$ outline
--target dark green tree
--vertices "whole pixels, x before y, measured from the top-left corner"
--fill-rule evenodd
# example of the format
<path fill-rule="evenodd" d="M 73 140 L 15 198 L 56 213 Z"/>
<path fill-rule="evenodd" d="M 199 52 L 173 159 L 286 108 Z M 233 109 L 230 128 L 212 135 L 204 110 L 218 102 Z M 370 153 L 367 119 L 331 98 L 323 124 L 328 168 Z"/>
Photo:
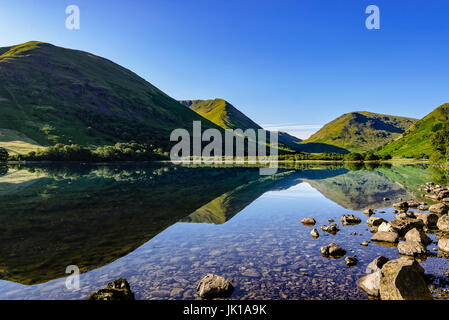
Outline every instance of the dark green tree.
<path fill-rule="evenodd" d="M 9 155 L 8 151 L 4 148 L 1 148 L 0 146 L 0 163 L 2 162 L 6 162 L 8 160 L 9 156 Z"/>

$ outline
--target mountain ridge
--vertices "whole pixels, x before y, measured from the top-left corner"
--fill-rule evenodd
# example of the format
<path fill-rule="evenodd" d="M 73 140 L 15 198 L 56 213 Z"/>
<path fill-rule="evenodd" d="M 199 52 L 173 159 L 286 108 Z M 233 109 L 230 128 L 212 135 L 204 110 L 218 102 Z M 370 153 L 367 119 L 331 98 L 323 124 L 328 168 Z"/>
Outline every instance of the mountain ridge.
<path fill-rule="evenodd" d="M 411 126 L 419 119 L 375 113 L 366 111 L 353 111 L 355 112 L 346 113 L 328 123 L 302 143 L 323 143 L 341 147 L 353 152 L 365 152 L 376 148 L 396 138 Z"/>
<path fill-rule="evenodd" d="M 37 41 L 33 41 L 13 46 L 0 48 L 0 125 L 0 129 L 14 130 L 43 146 L 53 145 L 57 143 L 69 144 L 73 143 L 86 146 L 91 145 L 106 145 L 133 140 L 152 144 L 167 151 L 170 145 L 170 131 L 177 128 L 184 128 L 191 131 L 193 121 L 200 120 L 204 128 L 220 128 L 214 124 L 188 109 L 153 85 L 133 72 L 109 60 L 84 51 L 68 49 Z"/>

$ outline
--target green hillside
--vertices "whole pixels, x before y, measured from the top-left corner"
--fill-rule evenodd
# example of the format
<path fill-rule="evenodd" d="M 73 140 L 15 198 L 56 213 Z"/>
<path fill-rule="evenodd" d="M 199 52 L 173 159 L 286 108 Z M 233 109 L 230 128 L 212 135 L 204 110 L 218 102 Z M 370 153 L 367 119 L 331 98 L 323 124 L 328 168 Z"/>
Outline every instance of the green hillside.
<path fill-rule="evenodd" d="M 182 100 L 180 102 L 208 120 L 225 129 L 238 129 L 236 128 L 247 129 L 249 128 L 257 130 L 262 128 L 248 117 L 241 112 L 230 103 L 222 99 L 208 100 Z"/>
<path fill-rule="evenodd" d="M 390 154 L 397 157 L 415 158 L 424 155 L 430 155 L 432 151 L 431 144 L 430 146 L 431 137 L 442 129 L 444 124 L 449 122 L 449 102 L 440 106 L 407 130 L 404 134 L 394 141 L 387 144 L 380 149 L 379 154 Z"/>
<path fill-rule="evenodd" d="M 0 129 L 0 147 L 4 148 L 11 154 L 24 154 L 28 153 L 32 151 L 36 151 L 40 146 L 37 142 L 27 137 L 19 131 L 8 129 Z"/>
<path fill-rule="evenodd" d="M 401 117 L 367 112 L 362 111 L 360 112 L 353 112 L 343 115 L 327 124 L 304 142 L 307 143 L 322 143 L 331 145 L 346 149 L 352 152 L 362 152 L 374 149 L 398 137 L 406 130 L 414 124 L 417 120 L 412 118 Z"/>
<path fill-rule="evenodd" d="M 179 101 L 183 104 L 217 125 L 225 129 L 243 129 L 241 130 L 252 129 L 257 130 L 263 128 L 256 123 L 228 102 L 222 99 L 211 99 L 209 100 L 185 100 Z M 280 149 L 298 151 L 300 151 L 299 144 L 302 140 L 285 132 L 279 132 L 278 139 L 280 145 Z"/>
<path fill-rule="evenodd" d="M 116 142 L 133 140 L 144 143 L 151 143 L 166 150 L 170 146 L 169 135 L 174 128 L 191 128 L 193 120 L 202 120 L 203 127 L 217 127 L 182 105 L 134 73 L 108 60 L 86 52 L 58 47 L 50 44 L 34 41 L 15 46 L 0 48 L 0 130 L 8 129 L 24 138 L 24 142 L 46 146 L 58 143 L 68 144 L 73 143 L 83 145 L 99 145 L 112 144 Z M 0 147 L 5 143 L 0 136 Z"/>

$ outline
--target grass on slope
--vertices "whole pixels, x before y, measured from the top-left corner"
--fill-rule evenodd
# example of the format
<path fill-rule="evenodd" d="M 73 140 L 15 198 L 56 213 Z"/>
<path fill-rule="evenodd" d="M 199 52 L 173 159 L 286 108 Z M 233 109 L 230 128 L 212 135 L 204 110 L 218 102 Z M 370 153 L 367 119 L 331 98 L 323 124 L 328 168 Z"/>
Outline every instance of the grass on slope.
<path fill-rule="evenodd" d="M 361 111 L 345 114 L 327 124 L 321 129 L 304 142 L 307 143 L 321 143 L 328 144 L 346 149 L 352 152 L 363 152 L 374 149 L 396 138 L 416 122 L 416 119 L 379 114 Z"/>
<path fill-rule="evenodd" d="M 0 48 L 0 128 L 19 131 L 43 146 L 57 144 L 104 145 L 122 141 L 134 140 L 139 142 L 152 143 L 167 149 L 170 144 L 169 133 L 176 128 L 185 128 L 191 131 L 193 120 L 200 120 L 205 128 L 209 127 L 216 128 L 213 124 L 182 105 L 134 73 L 106 59 L 82 51 L 66 49 L 45 43 L 33 41 L 16 46 Z"/>
<path fill-rule="evenodd" d="M 15 130 L 5 129 L 0 129 L 0 147 L 4 148 L 11 154 L 25 154 L 30 152 L 35 151 L 41 147 L 37 142 L 29 138 L 20 132 Z"/>
<path fill-rule="evenodd" d="M 261 127 L 228 102 L 222 99 L 209 100 L 186 100 L 181 102 L 205 118 L 225 129 L 249 129 L 247 128 L 256 129 L 262 129 Z"/>
<path fill-rule="evenodd" d="M 438 133 L 438 131 L 442 129 L 444 123 L 449 122 L 449 102 L 440 106 L 421 120 L 420 120 L 400 137 L 394 141 L 383 146 L 378 153 L 383 154 L 390 154 L 397 157 L 414 158 L 424 155 L 431 155 L 432 149 L 430 142 L 433 135 Z"/>

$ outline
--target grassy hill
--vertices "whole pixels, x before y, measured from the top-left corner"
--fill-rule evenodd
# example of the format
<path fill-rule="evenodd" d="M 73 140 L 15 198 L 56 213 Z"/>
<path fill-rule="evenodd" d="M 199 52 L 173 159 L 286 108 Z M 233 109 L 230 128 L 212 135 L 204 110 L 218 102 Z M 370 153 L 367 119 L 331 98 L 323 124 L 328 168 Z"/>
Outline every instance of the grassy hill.
<path fill-rule="evenodd" d="M 241 130 L 252 129 L 257 130 L 263 128 L 256 123 L 228 102 L 222 99 L 211 99 L 209 100 L 185 100 L 179 101 L 183 104 L 217 125 L 225 129 L 243 129 Z M 298 151 L 302 148 L 298 145 L 302 140 L 285 132 L 279 132 L 278 140 L 281 145 L 280 149 Z"/>
<path fill-rule="evenodd" d="M 138 142 L 151 143 L 166 150 L 170 144 L 169 135 L 174 128 L 191 128 L 193 120 L 201 120 L 204 128 L 218 127 L 182 105 L 131 71 L 106 59 L 86 52 L 58 47 L 50 44 L 34 41 L 15 46 L 0 48 L 0 129 L 4 132 L 13 133 L 24 140 L 17 140 L 13 137 L 0 138 L 0 146 L 9 146 L 4 143 L 21 141 L 29 144 L 46 146 L 58 143 L 88 145 L 104 145 L 122 141 L 134 140 Z"/>
<path fill-rule="evenodd" d="M 0 129 L 0 147 L 4 148 L 11 154 L 25 154 L 36 150 L 41 146 L 35 141 L 29 138 L 20 132 L 15 130 L 7 129 Z"/>
<path fill-rule="evenodd" d="M 208 120 L 225 129 L 238 129 L 236 128 L 246 129 L 250 128 L 255 130 L 263 128 L 253 121 L 228 102 L 222 99 L 209 100 L 182 100 L 180 102 Z"/>
<path fill-rule="evenodd" d="M 425 117 L 417 122 L 405 132 L 397 139 L 383 146 L 378 153 L 383 154 L 390 154 L 397 157 L 415 158 L 424 155 L 430 155 L 432 151 L 430 141 L 433 134 L 438 133 L 442 128 L 444 124 L 449 122 L 449 103 L 445 103 L 437 108 Z"/>
<path fill-rule="evenodd" d="M 304 142 L 307 143 L 322 143 L 331 145 L 346 149 L 352 152 L 362 152 L 374 149 L 398 137 L 416 122 L 416 119 L 403 117 L 379 114 L 362 111 L 345 114 L 327 124 Z"/>

